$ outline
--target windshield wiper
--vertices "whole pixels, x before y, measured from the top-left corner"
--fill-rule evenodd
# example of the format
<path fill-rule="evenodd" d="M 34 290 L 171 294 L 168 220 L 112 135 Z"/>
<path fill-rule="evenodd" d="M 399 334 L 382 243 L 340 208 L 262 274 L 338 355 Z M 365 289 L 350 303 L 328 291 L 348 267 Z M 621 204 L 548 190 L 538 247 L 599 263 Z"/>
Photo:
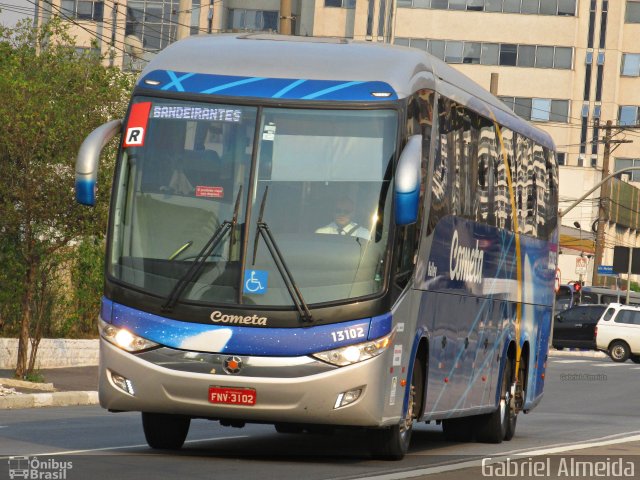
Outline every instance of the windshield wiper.
<path fill-rule="evenodd" d="M 229 231 L 233 231 L 236 225 L 242 189 L 242 184 L 238 192 L 234 209 L 234 214 L 231 222 L 226 220 L 219 225 L 201 250 L 196 256 L 189 268 L 178 280 L 169 294 L 165 303 L 162 307 L 162 311 L 167 312 L 172 311 L 189 283 L 195 281 L 199 276 L 206 261 L 206 259 L 210 257 Z"/>
<path fill-rule="evenodd" d="M 254 266 L 256 262 L 257 248 L 259 239 L 258 234 L 261 235 L 283 280 L 295 306 L 302 320 L 308 322 L 312 322 L 313 318 L 307 304 L 304 299 L 297 285 L 271 232 L 266 222 L 263 221 L 263 217 L 268 190 L 269 186 L 266 186 L 261 203 L 259 217 L 257 221 L 257 232 L 254 243 L 252 263 Z"/>

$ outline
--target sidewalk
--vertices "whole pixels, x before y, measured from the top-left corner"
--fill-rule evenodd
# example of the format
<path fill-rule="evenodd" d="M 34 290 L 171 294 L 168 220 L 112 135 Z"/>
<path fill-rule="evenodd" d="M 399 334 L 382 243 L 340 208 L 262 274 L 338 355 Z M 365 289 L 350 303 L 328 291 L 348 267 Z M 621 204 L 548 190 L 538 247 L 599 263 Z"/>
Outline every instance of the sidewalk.
<path fill-rule="evenodd" d="M 14 370 L 0 369 L 0 410 L 52 406 L 91 405 L 98 403 L 97 387 L 98 383 L 98 366 L 90 366 L 88 367 L 72 367 L 43 369 L 39 371 L 44 376 L 44 383 L 38 383 L 26 382 L 14 379 Z"/>

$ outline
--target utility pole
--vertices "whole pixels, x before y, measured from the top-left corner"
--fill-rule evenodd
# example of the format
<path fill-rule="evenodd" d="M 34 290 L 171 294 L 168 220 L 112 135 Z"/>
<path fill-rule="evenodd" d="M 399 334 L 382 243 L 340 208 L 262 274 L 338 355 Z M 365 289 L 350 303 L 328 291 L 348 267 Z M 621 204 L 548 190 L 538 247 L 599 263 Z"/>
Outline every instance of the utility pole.
<path fill-rule="evenodd" d="M 180 0 L 178 8 L 179 9 L 178 14 L 177 22 L 176 41 L 190 36 L 191 12 L 192 8 L 192 0 Z"/>
<path fill-rule="evenodd" d="M 210 0 L 210 5 L 207 17 L 208 22 L 208 26 L 207 31 L 210 35 L 212 32 L 212 28 L 214 12 L 214 6 L 213 4 L 214 0 Z"/>
<path fill-rule="evenodd" d="M 599 204 L 596 237 L 596 245 L 594 259 L 594 265 L 592 279 L 592 285 L 596 287 L 599 283 L 599 276 L 597 273 L 597 266 L 602 264 L 604 250 L 605 224 L 607 221 L 607 215 L 609 207 L 610 187 L 609 181 L 602 184 Z M 607 120 L 606 126 L 602 127 L 605 131 L 605 135 L 603 140 L 604 146 L 604 152 L 602 174 L 603 179 L 609 175 L 609 170 L 610 156 L 612 152 L 617 146 L 612 149 L 612 144 L 633 143 L 629 140 L 613 140 L 612 128 L 616 128 L 622 131 L 629 129 L 636 129 L 639 125 L 617 126 L 614 127 L 611 120 Z"/>
<path fill-rule="evenodd" d="M 283 35 L 292 35 L 292 9 L 291 0 L 280 0 L 280 18 L 279 33 Z"/>
<path fill-rule="evenodd" d="M 109 62 L 110 68 L 114 66 L 115 49 L 115 45 L 117 25 L 118 3 L 114 1 L 112 12 L 111 38 L 111 50 L 109 54 Z"/>
<path fill-rule="evenodd" d="M 599 283 L 599 277 L 597 271 L 597 266 L 601 265 L 604 249 L 604 236 L 606 216 L 609 198 L 610 187 L 609 182 L 605 182 L 601 188 L 601 193 L 599 201 L 598 218 L 594 259 L 594 265 L 592 279 L 592 285 L 596 287 Z M 607 120 L 605 129 L 604 144 L 604 152 L 602 172 L 602 178 L 609 176 L 609 165 L 611 149 L 611 140 L 612 134 L 611 130 L 612 124 L 612 120 Z"/>

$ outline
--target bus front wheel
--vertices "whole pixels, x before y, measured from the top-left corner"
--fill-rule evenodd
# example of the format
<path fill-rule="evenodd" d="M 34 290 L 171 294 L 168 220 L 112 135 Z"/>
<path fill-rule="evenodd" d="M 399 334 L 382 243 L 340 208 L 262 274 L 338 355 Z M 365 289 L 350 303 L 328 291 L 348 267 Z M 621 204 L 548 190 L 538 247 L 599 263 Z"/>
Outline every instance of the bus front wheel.
<path fill-rule="evenodd" d="M 187 436 L 190 425 L 190 417 L 177 415 L 142 412 L 142 420 L 145 437 L 148 444 L 151 448 L 157 449 L 176 450 L 181 448 Z"/>
<path fill-rule="evenodd" d="M 370 433 L 371 450 L 374 457 L 387 460 L 402 460 L 408 451 L 412 434 L 412 430 L 414 421 L 420 412 L 424 378 L 423 371 L 423 366 L 419 358 L 416 358 L 414 363 L 407 410 L 405 417 L 400 423 L 391 427 L 382 429 L 373 429 Z"/>

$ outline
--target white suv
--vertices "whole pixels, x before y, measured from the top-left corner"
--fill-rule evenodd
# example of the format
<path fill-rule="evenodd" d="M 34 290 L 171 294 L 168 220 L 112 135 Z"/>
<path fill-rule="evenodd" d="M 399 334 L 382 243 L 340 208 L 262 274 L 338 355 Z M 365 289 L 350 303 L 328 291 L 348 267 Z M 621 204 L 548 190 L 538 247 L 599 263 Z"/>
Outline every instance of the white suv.
<path fill-rule="evenodd" d="M 614 362 L 624 362 L 629 358 L 636 363 L 640 363 L 640 307 L 629 306 L 616 303 L 611 303 L 598 322 L 596 326 L 596 345 L 598 350 L 606 351 Z"/>

